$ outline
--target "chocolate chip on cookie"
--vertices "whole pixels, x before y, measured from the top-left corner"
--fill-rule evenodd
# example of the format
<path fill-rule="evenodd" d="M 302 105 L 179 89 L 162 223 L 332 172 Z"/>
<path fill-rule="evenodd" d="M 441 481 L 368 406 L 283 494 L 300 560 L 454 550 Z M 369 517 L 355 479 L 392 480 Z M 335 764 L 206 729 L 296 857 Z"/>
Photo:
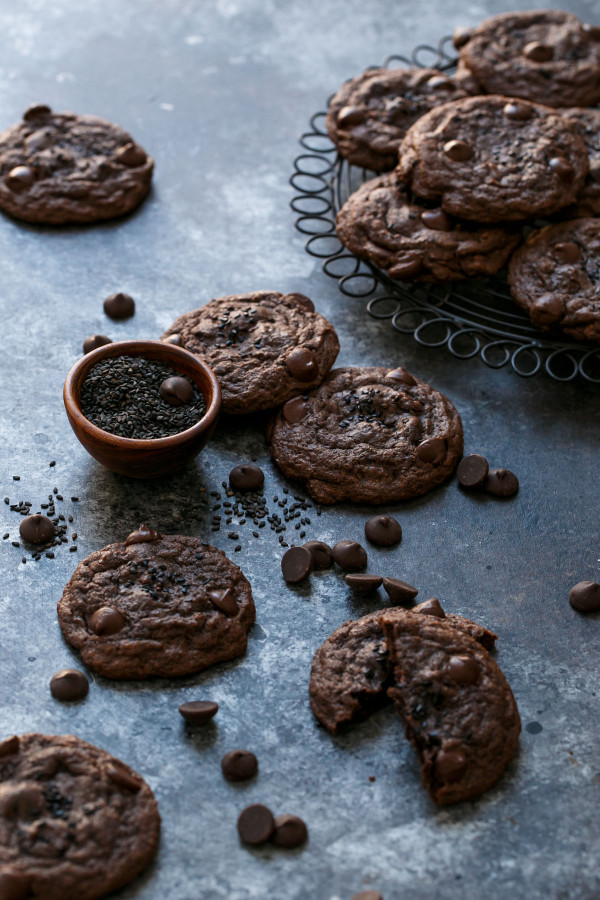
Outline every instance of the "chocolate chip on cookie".
<path fill-rule="evenodd" d="M 333 326 L 304 302 L 309 299 L 299 294 L 282 294 L 272 291 L 259 291 L 254 293 L 233 295 L 212 300 L 201 308 L 183 315 L 162 335 L 161 340 L 168 341 L 177 335 L 180 346 L 199 356 L 212 368 L 221 385 L 223 411 L 233 414 L 245 414 L 282 405 L 298 394 L 319 384 L 334 362 L 339 349 L 339 343 Z"/>

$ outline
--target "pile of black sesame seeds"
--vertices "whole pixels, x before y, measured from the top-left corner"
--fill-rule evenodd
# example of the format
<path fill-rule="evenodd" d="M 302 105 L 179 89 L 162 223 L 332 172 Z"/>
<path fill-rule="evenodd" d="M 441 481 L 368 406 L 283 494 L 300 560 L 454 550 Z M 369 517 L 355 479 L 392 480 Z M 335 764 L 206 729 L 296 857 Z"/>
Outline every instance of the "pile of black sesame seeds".
<path fill-rule="evenodd" d="M 248 307 L 241 311 L 231 307 L 221 315 L 217 328 L 217 332 L 215 346 L 219 348 L 230 346 L 237 343 L 243 343 L 247 336 L 249 331 L 255 325 L 254 308 Z M 261 344 L 261 340 L 256 340 L 254 343 L 255 348 L 259 349 Z M 229 315 L 234 312 L 233 322 Z"/>
<path fill-rule="evenodd" d="M 342 428 L 348 428 L 353 421 L 370 423 L 376 422 L 382 427 L 393 430 L 397 427 L 396 414 L 407 412 L 419 414 L 423 412 L 423 406 L 419 400 L 399 394 L 387 398 L 382 404 L 377 397 L 382 393 L 380 389 L 370 388 L 359 391 L 352 389 L 344 396 L 343 401 L 347 408 L 344 412 L 344 418 L 337 424 Z M 389 411 L 388 407 L 390 402 L 394 403 L 399 409 Z"/>

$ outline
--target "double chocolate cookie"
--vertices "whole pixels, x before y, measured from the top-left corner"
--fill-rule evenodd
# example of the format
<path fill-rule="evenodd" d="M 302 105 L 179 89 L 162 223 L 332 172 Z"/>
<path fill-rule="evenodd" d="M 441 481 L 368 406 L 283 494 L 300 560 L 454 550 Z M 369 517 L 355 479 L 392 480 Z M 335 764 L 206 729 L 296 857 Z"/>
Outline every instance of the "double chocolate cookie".
<path fill-rule="evenodd" d="M 38 224 L 90 223 L 126 214 L 138 205 L 148 192 L 152 177 L 153 161 L 125 130 L 103 119 L 93 116 L 81 116 L 70 113 L 53 113 L 46 105 L 35 105 L 26 111 L 22 122 L 11 127 L 0 134 L 0 209 L 19 219 Z"/>
<path fill-rule="evenodd" d="M 598 283 L 600 250 L 600 218 L 580 218 L 533 231 L 511 260 L 509 270 L 509 283 L 513 297 L 529 314 L 534 324 L 545 330 L 556 327 L 572 338 L 600 342 L 600 287 Z"/>
<path fill-rule="evenodd" d="M 463 434 L 460 417 L 450 401 L 437 391 L 402 368 L 359 367 L 334 369 L 316 390 L 289 400 L 277 416 L 269 431 L 271 455 L 287 477 L 305 482 L 311 495 L 317 502 L 329 504 L 346 500 L 371 503 L 382 503 L 405 499 L 423 494 L 442 482 L 453 472 L 462 452 Z"/>
<path fill-rule="evenodd" d="M 354 164 L 378 172 L 390 170 L 397 164 L 399 145 L 406 131 L 417 118 L 436 106 L 468 95 L 456 80 L 436 69 L 422 68 L 389 69 L 379 68 L 369 70 L 345 83 L 329 102 L 326 125 L 330 138 L 336 144 L 340 154 Z"/>
<path fill-rule="evenodd" d="M 254 621 L 255 609 L 250 585 L 241 571 L 219 550 L 194 537 L 161 535 L 145 526 L 122 543 L 112 544 L 92 554 L 80 563 L 66 586 L 58 606 L 59 623 L 66 640 L 77 649 L 88 666 L 106 677 L 120 679 L 138 679 L 153 676 L 174 677 L 189 674 L 244 653 L 247 645 L 247 635 Z"/>
<path fill-rule="evenodd" d="M 211 367 L 218 379 L 222 390 L 222 410 L 232 414 L 245 414 L 278 406 L 296 394 L 319 384 L 334 362 L 339 350 L 339 342 L 333 326 L 315 310 L 311 300 L 300 293 L 283 294 L 272 291 L 259 291 L 214 299 L 201 308 L 183 315 L 161 336 L 161 340 L 174 342 L 200 357 Z"/>
<path fill-rule="evenodd" d="M 108 753 L 73 736 L 53 736 L 31 733 L 5 739 L 0 744 L 0 897 L 10 900 L 66 900 L 96 900 L 134 880 L 149 864 L 158 849 L 160 818 L 154 795 L 139 774 Z"/>
<path fill-rule="evenodd" d="M 409 199 L 406 190 L 391 173 L 366 182 L 350 196 L 337 216 L 337 234 L 342 243 L 353 253 L 368 260 L 386 271 L 391 278 L 427 282 L 453 281 L 469 277 L 482 277 L 495 274 L 504 266 L 510 254 L 520 240 L 519 233 L 508 228 L 483 226 L 457 220 L 438 208 L 427 208 Z"/>
<path fill-rule="evenodd" d="M 538 10 L 502 14 L 486 19 L 472 31 L 458 31 L 454 40 L 460 55 L 458 76 L 467 71 L 481 93 L 500 94 L 532 100 L 555 107 L 578 106 L 589 106 L 600 102 L 600 27 L 583 25 L 572 13 L 556 10 Z"/>
<path fill-rule="evenodd" d="M 584 140 L 559 113 L 548 107 L 500 96 L 481 96 L 451 102 L 424 115 L 409 129 L 400 149 L 400 160 L 396 173 L 419 197 L 439 203 L 447 213 L 478 222 L 518 221 L 529 217 L 549 215 L 574 201 L 583 186 L 588 169 L 588 156 Z"/>

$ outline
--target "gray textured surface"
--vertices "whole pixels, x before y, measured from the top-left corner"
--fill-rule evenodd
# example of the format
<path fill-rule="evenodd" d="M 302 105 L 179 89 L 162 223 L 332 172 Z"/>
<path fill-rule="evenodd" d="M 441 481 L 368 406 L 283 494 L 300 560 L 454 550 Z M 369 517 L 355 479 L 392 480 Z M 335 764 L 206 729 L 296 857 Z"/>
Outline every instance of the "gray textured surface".
<path fill-rule="evenodd" d="M 3 495 L 39 502 L 56 484 L 75 520 L 79 551 L 21 565 L 21 552 L 5 541 L 0 548 L 0 732 L 72 732 L 117 754 L 143 774 L 156 792 L 165 825 L 157 864 L 121 898 L 185 900 L 333 900 L 373 886 L 388 900 L 423 898 L 594 898 L 600 896 L 598 811 L 600 799 L 598 686 L 600 618 L 574 614 L 566 601 L 573 582 L 599 578 L 598 473 L 600 393 L 582 384 L 561 386 L 541 376 L 529 381 L 420 347 L 367 317 L 361 301 L 347 301 L 306 252 L 293 226 L 288 180 L 299 134 L 340 83 L 368 65 L 518 4 L 438 0 L 424 4 L 393 0 L 239 0 L 151 3 L 116 0 L 5 0 L 0 8 L 2 128 L 17 120 L 31 101 L 104 116 L 127 128 L 157 161 L 154 191 L 137 214 L 123 222 L 84 229 L 40 230 L 0 218 L 3 311 L 0 408 L 0 480 Z M 257 542 L 246 525 L 239 529 L 242 552 L 231 554 L 253 583 L 259 621 L 244 659 L 177 682 L 114 684 L 97 677 L 84 704 L 64 707 L 51 699 L 47 683 L 56 669 L 79 664 L 57 629 L 56 602 L 78 559 L 113 540 L 123 538 L 144 519 L 163 530 L 208 536 L 210 513 L 200 489 L 215 490 L 234 464 L 254 452 L 266 472 L 266 496 L 281 495 L 282 481 L 267 458 L 260 422 L 223 422 L 210 448 L 185 472 L 161 483 L 133 484 L 98 467 L 74 441 L 62 407 L 61 385 L 87 334 L 99 331 L 120 338 L 158 336 L 177 315 L 217 295 L 262 289 L 305 292 L 336 325 L 341 339 L 340 364 L 403 364 L 450 396 L 463 416 L 467 451 L 478 451 L 519 474 L 522 491 L 510 502 L 468 498 L 452 482 L 426 497 L 393 509 L 404 527 L 404 542 L 394 551 L 370 550 L 370 570 L 401 577 L 420 588 L 419 600 L 437 595 L 449 610 L 477 618 L 500 634 L 498 659 L 513 687 L 524 722 L 543 726 L 522 732 L 520 756 L 500 784 L 480 801 L 441 811 L 434 808 L 420 787 L 417 763 L 392 710 L 384 710 L 349 734 L 333 739 L 317 727 L 308 708 L 307 681 L 313 650 L 339 623 L 374 606 L 375 601 L 353 601 L 338 574 L 314 575 L 309 588 L 289 589 L 280 578 L 277 538 L 266 528 Z M 254 800 L 306 818 L 311 842 L 302 851 L 248 850 L 239 846 L 234 823 L 241 808 Z M 369 509 L 344 506 L 311 516 L 307 538 L 360 538 Z M 245 787 L 224 783 L 218 766 L 223 753 L 237 746 L 257 752 L 260 776 Z M 222 705 L 213 725 L 186 732 L 177 705 L 194 698 L 212 698 Z M 135 319 L 113 324 L 102 315 L 102 299 L 116 289 L 130 292 L 139 303 Z M 600 2 L 568 5 L 585 19 L 600 23 Z M 0 526 L 15 537 L 20 518 L 0 503 Z M 233 552 L 225 528 L 213 542 Z"/>

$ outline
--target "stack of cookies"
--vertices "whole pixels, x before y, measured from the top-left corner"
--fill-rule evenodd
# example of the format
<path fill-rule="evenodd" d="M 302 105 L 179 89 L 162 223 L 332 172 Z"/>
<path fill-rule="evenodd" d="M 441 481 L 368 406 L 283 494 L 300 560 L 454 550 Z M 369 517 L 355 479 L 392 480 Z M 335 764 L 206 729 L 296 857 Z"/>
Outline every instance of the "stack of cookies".
<path fill-rule="evenodd" d="M 592 107 L 600 101 L 600 29 L 584 25 L 571 13 L 550 10 L 504 14 L 488 19 L 471 32 L 457 32 L 453 40 L 460 55 L 455 77 L 432 69 L 371 70 L 345 84 L 331 101 L 326 125 L 331 138 L 348 161 L 382 174 L 364 183 L 345 203 L 337 218 L 337 236 L 351 252 L 385 270 L 390 277 L 404 281 L 439 282 L 494 275 L 508 264 L 511 293 L 541 329 L 558 328 L 573 338 L 600 342 L 600 294 L 595 263 L 600 232 L 600 193 L 595 179 L 600 168 L 600 111 Z M 540 219 L 553 222 L 540 227 Z"/>

